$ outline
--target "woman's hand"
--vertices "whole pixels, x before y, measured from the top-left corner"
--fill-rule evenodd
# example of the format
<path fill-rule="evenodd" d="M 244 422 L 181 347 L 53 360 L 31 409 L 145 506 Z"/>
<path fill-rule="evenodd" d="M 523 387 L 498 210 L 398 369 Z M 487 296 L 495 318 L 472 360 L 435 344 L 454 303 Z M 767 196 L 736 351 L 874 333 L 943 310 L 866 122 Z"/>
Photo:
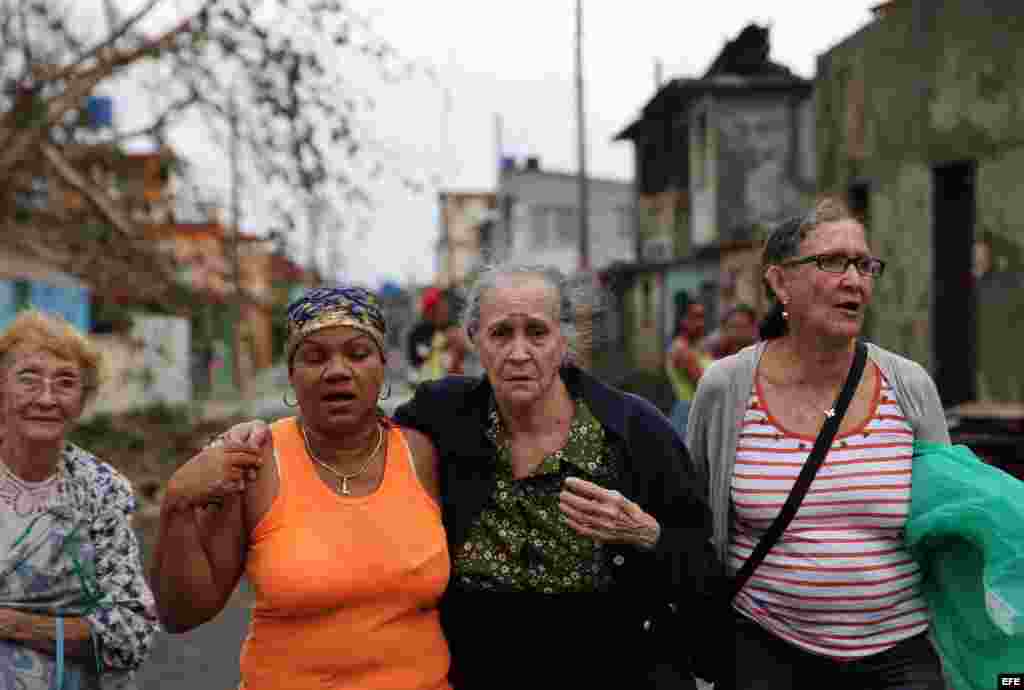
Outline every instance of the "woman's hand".
<path fill-rule="evenodd" d="M 219 436 L 217 440 L 230 444 L 235 444 L 241 446 L 246 446 L 254 450 L 259 451 L 270 443 L 272 437 L 269 425 L 262 420 L 257 419 L 236 424 Z"/>
<path fill-rule="evenodd" d="M 256 479 L 257 474 L 263 463 L 263 452 L 250 446 L 232 442 L 220 442 L 204 449 L 177 470 L 168 482 L 165 500 L 193 507 L 219 503 L 227 496 L 244 492 L 248 485 Z"/>
<path fill-rule="evenodd" d="M 660 535 L 660 526 L 655 518 L 644 511 L 635 503 L 624 497 L 620 492 L 603 488 L 591 482 L 570 476 L 565 482 L 560 497 L 560 508 L 568 524 L 579 534 L 603 543 L 629 544 L 643 549 L 654 549 Z"/>

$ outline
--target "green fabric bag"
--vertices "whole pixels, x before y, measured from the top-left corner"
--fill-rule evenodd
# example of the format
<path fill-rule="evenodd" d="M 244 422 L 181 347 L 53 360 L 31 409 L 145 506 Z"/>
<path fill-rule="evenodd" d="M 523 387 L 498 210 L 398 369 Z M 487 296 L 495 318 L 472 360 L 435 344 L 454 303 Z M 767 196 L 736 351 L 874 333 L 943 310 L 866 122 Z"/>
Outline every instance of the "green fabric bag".
<path fill-rule="evenodd" d="M 1024 483 L 1004 472 L 981 461 L 968 447 L 914 442 L 911 512 L 905 530 L 906 545 L 923 570 L 922 590 L 933 615 L 932 634 L 942 656 L 946 674 L 956 690 L 990 690 L 996 687 L 998 673 L 1024 672 Z"/>

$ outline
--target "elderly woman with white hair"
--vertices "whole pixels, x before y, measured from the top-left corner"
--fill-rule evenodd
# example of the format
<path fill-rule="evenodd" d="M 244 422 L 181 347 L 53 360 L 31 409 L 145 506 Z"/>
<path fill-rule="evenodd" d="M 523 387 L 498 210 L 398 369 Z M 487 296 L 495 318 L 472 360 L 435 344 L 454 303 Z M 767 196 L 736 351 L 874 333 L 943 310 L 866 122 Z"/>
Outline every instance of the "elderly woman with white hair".
<path fill-rule="evenodd" d="M 456 688 L 483 687 L 500 674 L 503 679 L 530 687 L 657 687 L 661 678 L 654 671 L 664 662 L 673 662 L 684 678 L 672 677 L 672 687 L 692 686 L 683 639 L 668 640 L 673 607 L 689 607 L 689 597 L 701 587 L 705 544 L 710 534 L 710 514 L 699 493 L 686 450 L 666 418 L 648 402 L 605 385 L 574 363 L 572 353 L 579 305 L 573 302 L 577 295 L 558 271 L 548 267 L 507 265 L 485 269 L 470 292 L 463 323 L 486 373 L 481 378 L 451 377 L 419 387 L 413 399 L 395 412 L 397 423 L 421 430 L 433 439 L 440 452 L 444 520 L 453 561 L 451 582 L 442 605 L 442 620 L 452 653 L 451 681 Z"/>
<path fill-rule="evenodd" d="M 147 656 L 157 625 L 155 603 L 143 575 L 138 544 L 129 519 L 136 505 L 129 481 L 108 464 L 66 440 L 69 432 L 97 391 L 101 356 L 92 343 L 63 319 L 32 310 L 20 313 L 0 336 L 0 583 L 0 688 L 23 690 L 70 690 L 125 689 L 134 687 L 134 671 Z"/>

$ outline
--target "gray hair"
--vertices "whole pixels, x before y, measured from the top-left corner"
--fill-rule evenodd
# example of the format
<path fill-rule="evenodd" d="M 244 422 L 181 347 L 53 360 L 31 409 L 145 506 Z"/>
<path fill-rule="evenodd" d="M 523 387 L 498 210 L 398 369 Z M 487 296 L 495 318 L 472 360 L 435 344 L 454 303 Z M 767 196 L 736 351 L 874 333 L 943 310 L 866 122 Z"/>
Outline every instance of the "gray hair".
<path fill-rule="evenodd" d="M 823 196 L 815 204 L 811 211 L 805 215 L 786 220 L 773 229 L 766 241 L 762 254 L 762 264 L 765 269 L 771 265 L 778 265 L 798 255 L 802 242 L 816 229 L 822 224 L 855 218 L 844 202 L 837 197 Z M 772 289 L 767 285 L 770 295 Z"/>
<path fill-rule="evenodd" d="M 558 268 L 546 265 L 517 263 L 491 264 L 482 268 L 468 293 L 461 321 L 470 339 L 474 339 L 479 329 L 480 323 L 482 299 L 485 293 L 497 287 L 503 279 L 522 277 L 538 277 L 545 281 L 557 294 L 557 312 L 555 316 L 559 323 L 560 329 L 569 344 L 570 359 L 579 353 L 580 335 L 576 319 L 582 309 L 586 307 L 588 302 L 584 299 L 585 293 L 583 286 L 565 276 Z"/>
<path fill-rule="evenodd" d="M 762 253 L 762 280 L 772 306 L 760 326 L 761 337 L 766 340 L 780 337 L 788 331 L 788 326 L 782 315 L 783 306 L 764 276 L 768 268 L 773 265 L 780 265 L 786 261 L 798 256 L 802 242 L 822 224 L 855 218 L 849 208 L 840 198 L 833 196 L 823 196 L 818 199 L 810 212 L 805 215 L 786 220 L 773 229 L 766 241 Z"/>

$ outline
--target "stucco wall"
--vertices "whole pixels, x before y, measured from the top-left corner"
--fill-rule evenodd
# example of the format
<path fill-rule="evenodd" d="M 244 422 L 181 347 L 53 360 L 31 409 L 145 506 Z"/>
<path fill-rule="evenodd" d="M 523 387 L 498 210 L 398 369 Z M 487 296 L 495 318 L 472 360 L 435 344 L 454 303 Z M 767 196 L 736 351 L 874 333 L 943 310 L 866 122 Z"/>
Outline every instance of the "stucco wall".
<path fill-rule="evenodd" d="M 896 169 L 892 177 L 878 183 L 886 192 L 873 195 L 871 209 L 872 225 L 868 238 L 873 252 L 888 262 L 883 278 L 875 281 L 874 304 L 871 315 L 871 338 L 880 344 L 909 356 L 929 368 L 931 364 L 930 331 L 930 310 L 932 266 L 930 218 L 932 200 L 931 173 L 929 168 L 921 164 L 907 163 Z"/>
<path fill-rule="evenodd" d="M 659 337 L 662 321 L 660 312 L 663 301 L 662 293 L 664 282 L 653 272 L 639 276 L 626 295 L 626 308 L 628 333 L 627 338 L 627 346 L 629 350 L 629 363 L 632 368 L 658 373 L 663 365 L 664 352 Z"/>
<path fill-rule="evenodd" d="M 771 98 L 736 98 L 716 102 L 714 125 L 718 132 L 718 173 L 717 222 L 719 238 L 724 238 L 737 229 L 771 225 L 802 210 L 803 198 L 801 190 L 810 186 L 810 181 L 797 180 L 798 167 L 797 162 L 799 138 L 794 136 L 800 121 L 798 107 L 788 101 L 789 96 L 781 94 Z"/>
<path fill-rule="evenodd" d="M 709 96 L 691 110 L 689 132 L 690 139 L 689 154 L 689 166 L 690 194 L 692 202 L 691 221 L 692 242 L 694 246 L 703 246 L 714 242 L 717 237 L 716 231 L 717 225 L 718 131 L 713 125 L 715 109 L 714 101 Z"/>
<path fill-rule="evenodd" d="M 977 382 L 979 398 L 991 400 L 1024 400 L 1024 369 L 1020 362 L 1019 335 L 1024 324 L 1024 215 L 1024 204 L 1020 196 L 1021 182 L 1024 178 L 1024 147 L 1019 147 L 985 161 L 978 169 L 977 220 L 976 234 L 988 243 L 991 251 L 991 269 L 979 280 L 978 307 L 978 363 Z"/>
<path fill-rule="evenodd" d="M 1020 367 L 1007 347 L 1017 339 L 1020 319 L 1019 291 L 1012 288 L 1024 251 L 1024 198 L 1019 192 L 1024 170 L 1024 53 L 1018 48 L 1024 32 L 1024 15 L 1017 0 L 949 0 L 941 3 L 919 0 L 904 3 L 820 57 L 816 83 L 819 190 L 845 193 L 853 181 L 870 185 L 870 239 L 876 252 L 888 261 L 886 273 L 876 286 L 871 335 L 878 343 L 905 353 L 931 367 L 934 363 L 931 327 L 933 310 L 943 308 L 931 302 L 934 282 L 957 277 L 934 275 L 933 167 L 956 161 L 975 161 L 975 237 L 992 241 L 995 267 L 1004 273 L 1002 293 L 978 293 L 990 300 L 978 310 L 978 390 L 980 397 L 1023 398 L 1024 382 L 999 387 Z"/>
<path fill-rule="evenodd" d="M 693 203 L 693 242 L 697 246 L 732 238 L 755 227 L 767 227 L 803 210 L 813 189 L 814 171 L 814 125 L 812 100 L 797 97 L 795 93 L 782 91 L 767 94 L 745 93 L 707 97 L 691 114 L 690 178 Z"/>

